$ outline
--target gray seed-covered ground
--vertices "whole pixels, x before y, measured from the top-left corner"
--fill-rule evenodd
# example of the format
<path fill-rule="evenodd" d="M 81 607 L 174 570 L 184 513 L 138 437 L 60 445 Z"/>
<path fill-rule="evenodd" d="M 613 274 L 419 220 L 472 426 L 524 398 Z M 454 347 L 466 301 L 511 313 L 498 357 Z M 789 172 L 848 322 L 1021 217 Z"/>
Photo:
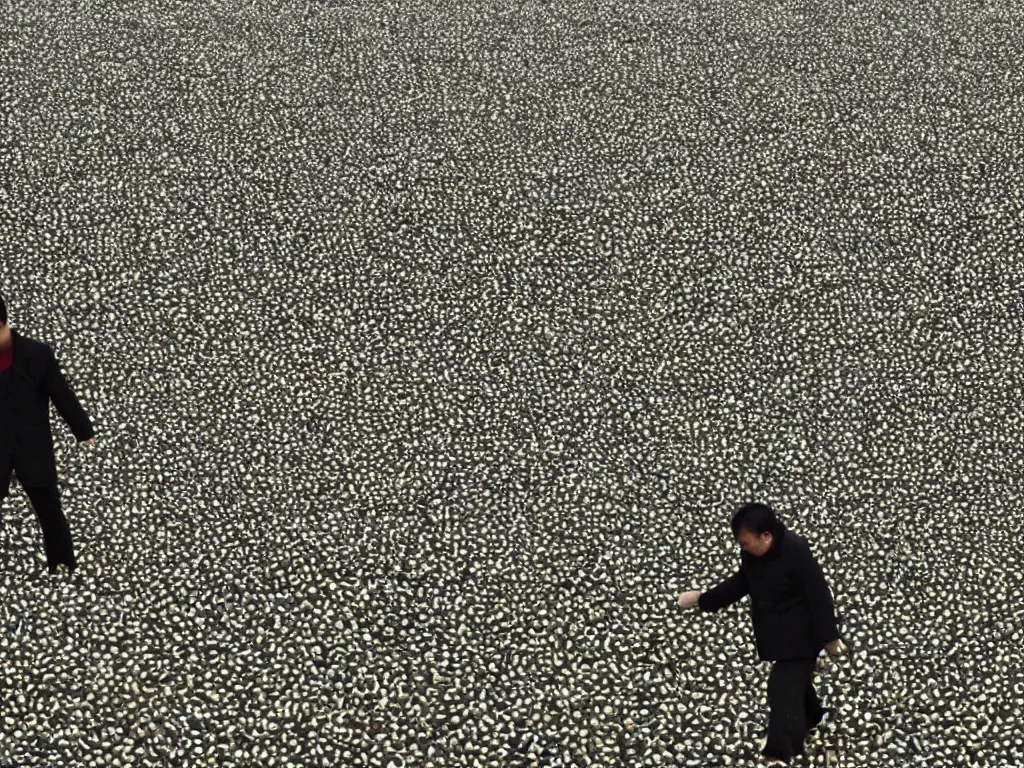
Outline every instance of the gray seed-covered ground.
<path fill-rule="evenodd" d="M 766 665 L 756 662 L 746 602 L 713 617 L 675 608 L 678 591 L 711 588 L 740 562 L 727 519 L 754 494 L 809 540 L 832 585 L 844 635 L 859 653 L 819 680 L 837 721 L 795 765 L 1016 766 L 1024 762 L 1022 636 L 1022 208 L 1024 204 L 1024 14 L 1013 0 L 954 2 L 359 2 L 10 0 L 1 10 L 0 281 L 16 331 L 50 342 L 100 433 L 91 453 L 56 427 L 63 498 L 79 551 L 80 577 L 45 578 L 39 529 L 19 487 L 5 505 L 0 570 L 0 765 L 125 766 L 754 766 L 765 717 Z"/>

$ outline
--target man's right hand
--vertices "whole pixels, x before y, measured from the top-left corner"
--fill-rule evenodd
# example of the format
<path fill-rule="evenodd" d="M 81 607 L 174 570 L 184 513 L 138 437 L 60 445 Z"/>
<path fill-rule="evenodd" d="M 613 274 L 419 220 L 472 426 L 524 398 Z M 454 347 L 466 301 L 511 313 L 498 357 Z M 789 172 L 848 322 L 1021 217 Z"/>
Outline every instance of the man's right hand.
<path fill-rule="evenodd" d="M 681 593 L 678 598 L 677 603 L 681 608 L 689 608 L 697 606 L 698 600 L 701 594 L 699 591 L 692 591 Z"/>

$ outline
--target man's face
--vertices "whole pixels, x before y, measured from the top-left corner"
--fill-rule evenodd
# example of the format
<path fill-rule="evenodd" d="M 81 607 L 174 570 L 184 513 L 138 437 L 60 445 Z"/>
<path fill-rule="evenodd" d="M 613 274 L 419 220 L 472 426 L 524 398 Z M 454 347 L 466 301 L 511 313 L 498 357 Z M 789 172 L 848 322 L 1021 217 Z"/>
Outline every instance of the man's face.
<path fill-rule="evenodd" d="M 773 536 L 769 531 L 759 536 L 745 528 L 741 528 L 737 537 L 737 541 L 743 550 L 754 556 L 759 557 L 763 556 L 771 548 L 773 540 Z"/>
<path fill-rule="evenodd" d="M 11 344 L 12 340 L 10 328 L 6 323 L 0 323 L 0 350 L 4 350 Z"/>

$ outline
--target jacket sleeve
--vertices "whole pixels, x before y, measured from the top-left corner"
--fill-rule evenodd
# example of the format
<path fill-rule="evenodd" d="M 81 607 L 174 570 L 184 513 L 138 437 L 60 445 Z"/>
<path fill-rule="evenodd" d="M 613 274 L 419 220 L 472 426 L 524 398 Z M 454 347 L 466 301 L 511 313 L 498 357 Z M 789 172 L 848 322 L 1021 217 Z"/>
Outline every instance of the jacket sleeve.
<path fill-rule="evenodd" d="M 715 587 L 700 595 L 698 602 L 699 609 L 703 612 L 715 612 L 738 601 L 748 594 L 748 585 L 743 568 Z"/>
<path fill-rule="evenodd" d="M 807 546 L 797 549 L 794 559 L 794 575 L 811 618 L 811 626 L 814 640 L 817 645 L 822 646 L 838 638 L 839 634 L 833 600 L 822 569 Z"/>
<path fill-rule="evenodd" d="M 52 349 L 47 346 L 45 378 L 45 385 L 47 393 L 60 415 L 67 424 L 78 441 L 88 440 L 94 436 L 94 431 L 90 420 L 76 397 L 70 388 L 67 381 L 61 371 Z"/>

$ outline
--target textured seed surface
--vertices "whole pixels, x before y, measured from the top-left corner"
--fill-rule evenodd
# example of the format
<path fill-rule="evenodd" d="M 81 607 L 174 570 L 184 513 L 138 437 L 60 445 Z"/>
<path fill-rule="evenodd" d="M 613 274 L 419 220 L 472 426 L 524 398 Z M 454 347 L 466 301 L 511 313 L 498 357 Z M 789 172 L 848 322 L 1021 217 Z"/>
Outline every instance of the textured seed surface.
<path fill-rule="evenodd" d="M 88 766 L 751 766 L 765 718 L 766 666 L 756 663 L 746 603 L 712 618 L 674 608 L 678 591 L 712 587 L 739 563 L 727 518 L 752 493 L 809 540 L 833 587 L 843 632 L 858 654 L 819 680 L 837 722 L 808 743 L 813 765 L 1002 766 L 1024 761 L 1020 504 L 1022 488 L 1022 116 L 1021 12 L 1016 3 L 538 2 L 69 2 L 12 0 L 0 15 L 0 282 L 15 330 L 50 343 L 100 432 L 96 450 L 80 451 L 63 425 L 54 426 L 63 497 L 79 553 L 80 577 L 45 578 L 39 529 L 18 485 L 4 505 L 0 569 L 0 764 Z"/>

